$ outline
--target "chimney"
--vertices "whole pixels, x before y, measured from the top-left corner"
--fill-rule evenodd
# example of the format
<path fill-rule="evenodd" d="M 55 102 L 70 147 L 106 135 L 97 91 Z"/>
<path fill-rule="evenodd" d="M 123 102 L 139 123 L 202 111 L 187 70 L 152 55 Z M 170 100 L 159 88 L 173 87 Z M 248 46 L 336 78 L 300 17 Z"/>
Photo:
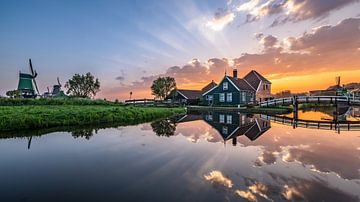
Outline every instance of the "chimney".
<path fill-rule="evenodd" d="M 233 76 L 236 80 L 238 78 L 237 75 L 237 69 L 233 69 Z"/>

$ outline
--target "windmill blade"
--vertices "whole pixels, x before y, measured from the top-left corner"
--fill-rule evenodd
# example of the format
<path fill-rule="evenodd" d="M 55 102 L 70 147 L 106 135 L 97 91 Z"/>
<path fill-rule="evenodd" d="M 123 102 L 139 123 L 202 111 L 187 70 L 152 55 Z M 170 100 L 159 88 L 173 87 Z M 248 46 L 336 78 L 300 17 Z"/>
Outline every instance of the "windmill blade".
<path fill-rule="evenodd" d="M 35 78 L 33 78 L 33 82 L 35 86 L 35 88 L 37 92 L 38 96 L 40 94 L 38 88 Z"/>
<path fill-rule="evenodd" d="M 31 74 L 34 76 L 35 72 L 34 72 L 31 59 L 29 59 L 29 65 Z"/>
<path fill-rule="evenodd" d="M 59 86 L 61 87 L 61 84 L 59 80 L 59 77 L 57 77 L 57 81 Z"/>

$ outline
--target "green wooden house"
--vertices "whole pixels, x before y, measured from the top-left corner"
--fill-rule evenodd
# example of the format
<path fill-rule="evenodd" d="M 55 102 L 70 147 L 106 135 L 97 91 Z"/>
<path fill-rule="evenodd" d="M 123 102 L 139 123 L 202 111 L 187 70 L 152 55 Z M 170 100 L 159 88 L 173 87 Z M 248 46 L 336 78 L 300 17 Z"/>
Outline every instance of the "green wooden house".
<path fill-rule="evenodd" d="M 203 104 L 211 106 L 238 106 L 250 104 L 255 103 L 256 91 L 245 79 L 238 78 L 236 68 L 233 71 L 233 76 L 225 75 L 219 84 L 207 91 L 202 94 L 203 100 Z"/>

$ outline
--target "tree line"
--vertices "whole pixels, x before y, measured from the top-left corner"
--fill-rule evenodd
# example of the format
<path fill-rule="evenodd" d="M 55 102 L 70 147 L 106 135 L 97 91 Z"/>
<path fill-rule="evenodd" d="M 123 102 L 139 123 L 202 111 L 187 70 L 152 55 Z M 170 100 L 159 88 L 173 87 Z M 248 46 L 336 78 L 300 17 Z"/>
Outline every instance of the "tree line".
<path fill-rule="evenodd" d="M 99 79 L 95 77 L 89 72 L 85 74 L 76 74 L 70 79 L 66 82 L 64 87 L 67 89 L 66 93 L 70 96 L 74 97 L 87 98 L 91 98 L 95 97 L 100 90 L 100 83 Z M 153 96 L 158 99 L 165 100 L 170 94 L 172 92 L 176 89 L 176 80 L 172 77 L 160 77 L 154 80 L 150 88 Z M 11 98 L 16 98 L 20 97 L 21 93 L 17 90 L 6 91 L 6 95 Z M 130 92 L 130 96 L 133 94 Z"/>

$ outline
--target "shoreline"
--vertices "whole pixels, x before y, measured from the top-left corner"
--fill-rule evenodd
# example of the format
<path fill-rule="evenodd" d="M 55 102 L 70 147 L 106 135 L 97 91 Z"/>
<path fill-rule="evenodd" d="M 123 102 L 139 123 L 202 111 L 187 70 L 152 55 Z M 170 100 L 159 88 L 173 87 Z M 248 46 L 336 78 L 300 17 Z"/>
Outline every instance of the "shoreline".
<path fill-rule="evenodd" d="M 89 126 L 105 124 L 128 125 L 132 125 L 138 123 L 142 123 L 179 114 L 186 112 L 185 108 L 171 108 L 149 107 L 116 106 L 89 105 L 26 105 L 22 106 L 0 106 L 0 132 L 9 131 L 19 131 L 57 127 L 76 126 Z"/>
<path fill-rule="evenodd" d="M 204 106 L 188 106 L 187 109 L 188 113 L 190 111 L 223 111 L 242 112 L 246 113 L 265 114 L 284 114 L 292 112 L 292 108 L 286 107 L 273 107 L 263 108 L 255 107 L 251 108 L 247 107 L 224 107 L 218 106 L 214 107 Z"/>

